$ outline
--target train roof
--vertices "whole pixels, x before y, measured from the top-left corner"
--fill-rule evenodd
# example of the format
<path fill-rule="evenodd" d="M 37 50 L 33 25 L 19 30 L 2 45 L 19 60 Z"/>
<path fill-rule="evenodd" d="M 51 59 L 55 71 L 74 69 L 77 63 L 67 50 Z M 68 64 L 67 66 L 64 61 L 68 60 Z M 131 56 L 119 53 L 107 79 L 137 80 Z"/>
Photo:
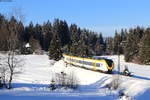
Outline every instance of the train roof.
<path fill-rule="evenodd" d="M 103 60 L 113 60 L 106 57 L 96 56 L 95 56 L 93 57 L 92 58 L 92 59 Z"/>
<path fill-rule="evenodd" d="M 92 57 L 82 57 L 83 58 L 91 59 L 100 60 L 113 60 L 106 57 L 98 56 L 94 56 Z M 74 55 L 70 55 L 66 54 L 65 55 L 77 57 L 81 57 L 81 56 Z"/>

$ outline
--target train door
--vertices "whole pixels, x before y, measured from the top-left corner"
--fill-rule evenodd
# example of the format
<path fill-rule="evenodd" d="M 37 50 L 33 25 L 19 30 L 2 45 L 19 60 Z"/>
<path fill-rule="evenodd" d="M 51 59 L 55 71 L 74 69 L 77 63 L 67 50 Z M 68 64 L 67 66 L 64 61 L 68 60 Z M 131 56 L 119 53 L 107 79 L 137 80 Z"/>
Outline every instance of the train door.
<path fill-rule="evenodd" d="M 93 70 L 96 70 L 96 62 L 94 62 L 93 66 Z"/>

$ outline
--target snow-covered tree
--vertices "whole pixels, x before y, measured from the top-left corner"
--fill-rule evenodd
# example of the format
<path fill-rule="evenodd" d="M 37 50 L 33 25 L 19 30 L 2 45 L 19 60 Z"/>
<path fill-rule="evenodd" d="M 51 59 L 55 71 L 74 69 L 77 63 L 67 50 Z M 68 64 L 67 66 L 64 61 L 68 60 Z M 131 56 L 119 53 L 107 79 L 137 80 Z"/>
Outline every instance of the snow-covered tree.
<path fill-rule="evenodd" d="M 141 63 L 150 65 L 150 32 L 148 33 L 146 33 L 141 40 L 140 45 L 139 56 Z"/>

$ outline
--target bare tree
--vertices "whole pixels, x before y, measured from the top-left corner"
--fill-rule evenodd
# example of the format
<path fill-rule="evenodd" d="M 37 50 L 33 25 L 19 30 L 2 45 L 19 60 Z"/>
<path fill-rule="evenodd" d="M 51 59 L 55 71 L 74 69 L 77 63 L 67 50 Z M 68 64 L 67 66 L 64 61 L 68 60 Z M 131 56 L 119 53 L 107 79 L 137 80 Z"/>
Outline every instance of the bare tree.
<path fill-rule="evenodd" d="M 3 85 L 3 87 L 5 87 L 9 89 L 13 88 L 12 87 L 12 83 L 11 85 L 13 78 L 14 80 L 14 76 L 20 73 L 22 69 L 23 63 L 24 65 L 24 61 L 23 57 L 19 57 L 19 55 L 16 55 L 16 53 L 12 51 L 8 51 L 5 55 L 4 53 L 1 60 L 2 62 L 0 68 L 0 72 L 1 82 Z"/>
<path fill-rule="evenodd" d="M 2 75 L 1 69 L 2 71 L 1 67 L 2 63 L 1 65 L 1 55 L 0 58 L 0 88 L 3 87 L 2 82 L 2 76 L 1 73 Z"/>
<path fill-rule="evenodd" d="M 2 61 L 3 59 L 1 70 L 3 83 L 5 84 L 8 89 L 12 88 L 11 84 L 13 79 L 13 77 L 16 72 L 16 70 L 15 72 L 16 68 L 21 66 L 22 59 L 20 59 L 17 55 L 17 51 L 18 53 L 17 49 L 19 45 L 20 42 L 19 42 L 17 30 L 17 26 L 16 23 L 18 23 L 14 21 L 16 21 L 14 17 L 12 17 L 9 23 L 8 28 L 9 34 L 8 32 L 7 39 L 5 41 L 6 43 L 4 44 L 7 44 L 7 48 L 6 55 L 5 53 L 2 57 Z"/>
<path fill-rule="evenodd" d="M 0 78 L 1 83 L 1 87 L 5 87 L 4 86 L 6 87 L 6 74 L 8 70 L 8 68 L 6 66 L 5 68 L 3 64 L 1 64 L 0 69 L 0 76 L 1 80 Z M 1 58 L 1 60 L 2 60 L 2 59 Z"/>
<path fill-rule="evenodd" d="M 15 70 L 19 70 L 17 68 L 22 66 L 23 59 L 22 59 L 18 56 L 17 55 L 18 52 L 17 49 L 19 41 L 18 40 L 17 33 L 15 33 L 14 29 L 16 28 L 15 25 L 12 29 L 12 27 L 9 27 L 9 31 L 10 33 L 7 39 L 7 50 L 8 50 L 4 58 L 2 59 L 4 60 L 3 65 L 5 67 L 2 67 L 3 71 L 2 74 L 3 72 L 3 77 L 4 83 L 7 82 L 7 85 L 6 85 L 8 89 L 12 88 L 11 84 L 13 79 L 14 74 L 18 73 L 19 72 Z"/>
<path fill-rule="evenodd" d="M 10 19 L 7 24 L 6 27 L 7 27 L 7 31 L 4 32 L 6 35 L 3 41 L 1 39 L 0 41 L 3 45 L 1 46 L 5 46 L 6 50 L 5 48 L 5 54 L 1 54 L 0 57 L 1 55 L 0 65 L 1 63 L 0 68 L 0 76 L 3 83 L 4 85 L 5 83 L 6 88 L 10 89 L 11 87 L 12 89 L 12 81 L 14 77 L 14 75 L 19 73 L 21 68 L 23 65 L 24 59 L 18 55 L 19 53 L 19 49 L 21 45 L 20 37 L 21 31 L 20 32 L 18 28 L 19 26 L 19 22 L 22 22 L 24 19 L 24 17 L 21 12 L 21 9 L 12 9 L 12 13 L 10 13 Z"/>
<path fill-rule="evenodd" d="M 121 76 L 117 75 L 113 75 L 112 79 L 107 85 L 106 83 L 106 88 L 110 89 L 111 90 L 115 90 L 119 89 L 122 81 L 121 80 Z"/>
<path fill-rule="evenodd" d="M 19 74 L 17 73 L 21 72 L 21 68 L 23 65 L 24 61 L 23 57 L 18 57 L 20 56 L 16 54 L 19 52 L 16 52 L 16 47 L 17 41 L 15 40 L 18 40 L 14 38 L 17 36 L 13 35 L 9 35 L 9 37 L 7 41 L 8 46 L 7 50 L 5 54 L 1 54 L 1 58 L 0 61 L 1 59 L 0 68 L 0 72 L 1 82 L 3 85 L 4 86 L 9 89 L 13 88 L 12 87 L 12 85 L 11 84 L 15 74 Z"/>
<path fill-rule="evenodd" d="M 73 71 L 72 71 L 68 73 L 63 72 L 59 73 L 55 73 L 55 74 L 51 81 L 50 87 L 52 90 L 58 88 L 62 88 L 69 89 L 67 88 L 73 89 L 77 89 L 79 85 L 79 81 L 77 77 Z"/>

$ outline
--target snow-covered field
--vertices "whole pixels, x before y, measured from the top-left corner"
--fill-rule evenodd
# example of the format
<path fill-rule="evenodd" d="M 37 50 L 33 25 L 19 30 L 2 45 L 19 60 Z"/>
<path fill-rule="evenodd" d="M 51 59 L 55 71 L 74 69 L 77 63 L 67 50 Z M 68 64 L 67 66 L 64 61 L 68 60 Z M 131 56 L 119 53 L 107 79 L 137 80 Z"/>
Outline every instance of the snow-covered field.
<path fill-rule="evenodd" d="M 123 70 L 125 65 L 127 65 L 129 69 L 133 74 L 133 77 L 119 76 L 119 83 L 120 83 L 119 87 L 116 91 L 105 88 L 106 84 L 109 84 L 114 78 L 118 77 L 117 75 L 105 74 L 84 69 L 75 67 L 69 65 L 66 67 L 65 63 L 61 60 L 57 62 L 50 60 L 49 60 L 47 55 L 26 55 L 22 57 L 26 58 L 25 59 L 25 64 L 23 68 L 22 73 L 16 76 L 13 81 L 13 86 L 14 88 L 10 90 L 4 89 L 0 89 L 0 100 L 58 100 L 62 99 L 67 100 L 92 100 L 90 99 L 97 100 L 147 100 L 150 96 L 150 66 L 134 64 L 132 63 L 128 63 L 124 62 L 123 57 L 122 55 L 121 57 L 121 71 Z M 54 74 L 62 72 L 69 73 L 71 72 L 75 74 L 78 79 L 80 85 L 78 89 L 77 90 L 73 90 L 57 89 L 53 91 L 51 91 L 48 87 L 50 83 L 52 78 L 56 76 Z M 108 57 L 113 59 L 115 63 L 115 71 L 117 71 L 117 60 L 118 62 L 117 56 L 110 56 Z M 124 95 L 126 95 L 119 98 L 119 91 L 123 91 Z"/>

